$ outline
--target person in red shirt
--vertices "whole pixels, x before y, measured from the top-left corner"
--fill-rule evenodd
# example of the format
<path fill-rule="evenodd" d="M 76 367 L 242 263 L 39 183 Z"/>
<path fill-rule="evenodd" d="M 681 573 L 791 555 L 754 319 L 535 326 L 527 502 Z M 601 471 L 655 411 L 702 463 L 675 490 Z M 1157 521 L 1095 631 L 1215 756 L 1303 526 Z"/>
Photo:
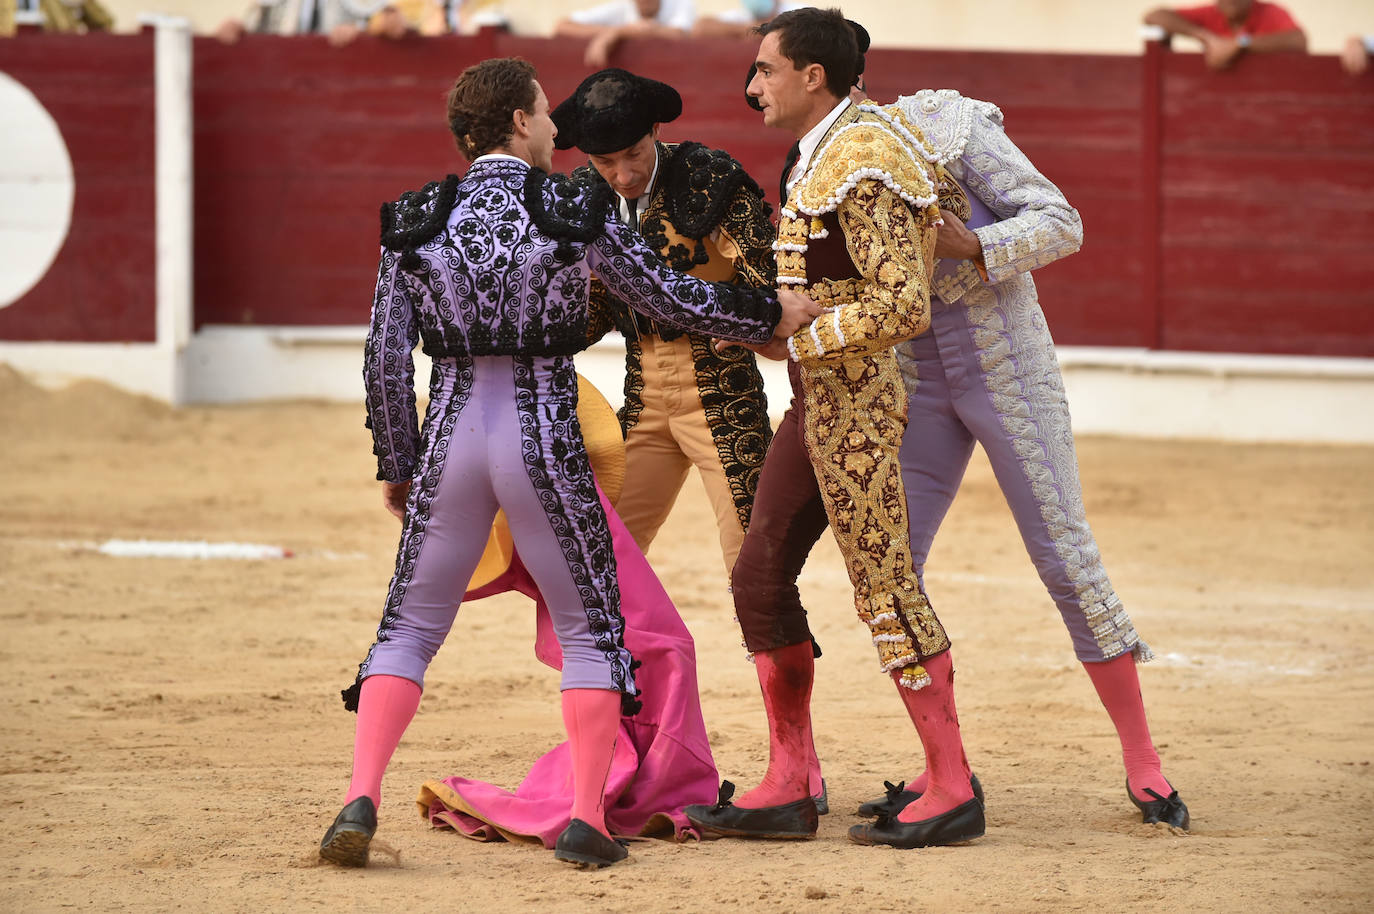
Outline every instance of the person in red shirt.
<path fill-rule="evenodd" d="M 1202 42 L 1205 62 L 1214 70 L 1227 69 L 1246 53 L 1258 53 L 1287 51 L 1306 53 L 1307 41 L 1304 31 L 1282 6 L 1260 0 L 1217 0 L 1215 4 L 1181 9 L 1158 8 L 1144 16 L 1144 24 L 1157 26 L 1169 33 L 1190 36 Z"/>

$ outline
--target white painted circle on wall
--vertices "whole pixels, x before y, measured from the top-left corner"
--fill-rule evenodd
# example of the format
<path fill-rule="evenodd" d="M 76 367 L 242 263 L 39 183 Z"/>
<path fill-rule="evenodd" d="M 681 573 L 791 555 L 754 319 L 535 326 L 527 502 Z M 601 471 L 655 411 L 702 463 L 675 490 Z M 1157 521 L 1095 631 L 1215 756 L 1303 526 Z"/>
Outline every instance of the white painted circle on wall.
<path fill-rule="evenodd" d="M 0 123 L 6 125 L 0 143 L 0 309 L 14 303 L 35 286 L 49 270 L 69 232 L 74 198 L 73 165 L 57 124 L 36 97 L 20 83 L 0 71 Z"/>

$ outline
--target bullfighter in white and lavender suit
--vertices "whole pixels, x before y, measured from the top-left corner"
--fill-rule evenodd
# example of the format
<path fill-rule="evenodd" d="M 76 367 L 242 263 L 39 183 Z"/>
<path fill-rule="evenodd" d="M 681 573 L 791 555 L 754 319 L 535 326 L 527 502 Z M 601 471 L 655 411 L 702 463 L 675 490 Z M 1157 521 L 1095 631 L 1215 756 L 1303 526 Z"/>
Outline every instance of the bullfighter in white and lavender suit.
<path fill-rule="evenodd" d="M 672 271 L 609 207 L 609 192 L 589 191 L 548 175 L 556 130 L 532 66 L 523 60 L 488 60 L 465 71 L 450 93 L 448 118 L 459 147 L 472 164 L 463 179 L 451 176 L 383 207 L 381 255 L 365 358 L 368 419 L 387 505 L 404 520 L 397 559 L 377 637 L 343 700 L 358 713 L 353 774 L 345 806 L 321 843 L 321 857 L 345 865 L 364 865 L 375 824 L 383 772 L 419 702 L 425 671 L 451 626 L 498 509 L 505 511 L 516 549 L 546 602 L 561 646 L 563 716 L 569 732 L 574 788 L 572 822 L 556 842 L 558 859 L 600 867 L 624 858 L 626 849 L 607 834 L 602 793 L 622 715 L 637 711 L 634 663 L 626 648 L 611 535 L 578 423 L 574 353 L 586 347 L 588 277 L 593 271 L 617 297 L 660 322 L 725 339 L 760 342 L 801 325 L 804 297 L 733 286 L 708 283 Z M 424 429 L 417 427 L 411 350 L 419 340 L 434 362 Z"/>
<path fill-rule="evenodd" d="M 1077 212 L 1004 133 L 1000 109 L 945 88 L 898 98 L 898 105 L 932 145 L 935 159 L 965 190 L 973 212 L 966 225 L 945 212 L 933 281 L 931 330 L 897 347 L 910 396 L 908 429 L 900 452 L 910 517 L 912 560 L 919 576 L 933 540 L 965 473 L 975 442 L 983 446 L 1030 555 L 1069 632 L 1075 650 L 1116 727 L 1123 749 L 1129 796 L 1146 820 L 1188 828 L 1188 810 L 1163 775 L 1149 732 L 1134 663 L 1152 658 L 1109 581 L 1085 515 L 1068 406 L 1051 337 L 1030 272 L 1080 249 L 1083 228 Z M 879 814 L 906 804 L 924 785 L 924 774 L 903 785 L 889 785 L 889 796 L 864 805 L 860 813 Z"/>

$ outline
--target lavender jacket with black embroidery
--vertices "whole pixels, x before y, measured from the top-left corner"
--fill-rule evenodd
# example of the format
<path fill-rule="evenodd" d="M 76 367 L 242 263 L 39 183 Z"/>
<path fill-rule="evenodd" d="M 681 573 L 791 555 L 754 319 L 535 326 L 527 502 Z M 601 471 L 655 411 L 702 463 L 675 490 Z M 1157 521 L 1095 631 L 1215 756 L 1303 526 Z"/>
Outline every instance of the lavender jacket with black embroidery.
<path fill-rule="evenodd" d="M 608 190 L 587 189 L 509 158 L 476 161 L 461 180 L 452 175 L 382 207 L 382 248 L 364 366 L 368 419 L 378 460 L 378 479 L 397 482 L 412 478 L 420 439 L 414 394 L 412 349 L 419 340 L 425 353 L 435 359 L 502 355 L 565 356 L 586 348 L 588 277 L 593 271 L 619 299 L 663 323 L 730 341 L 766 342 L 781 314 L 774 292 L 703 281 L 672 271 L 638 234 L 614 218 Z"/>

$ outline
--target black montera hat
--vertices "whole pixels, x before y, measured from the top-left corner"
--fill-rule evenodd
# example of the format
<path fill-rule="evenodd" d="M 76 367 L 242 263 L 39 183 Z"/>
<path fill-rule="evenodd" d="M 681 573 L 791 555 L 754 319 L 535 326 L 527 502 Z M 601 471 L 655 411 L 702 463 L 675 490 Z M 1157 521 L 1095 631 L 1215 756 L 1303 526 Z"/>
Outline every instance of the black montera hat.
<path fill-rule="evenodd" d="M 865 68 L 865 56 L 871 45 L 871 37 L 865 28 L 856 21 L 847 19 L 847 21 L 854 30 L 859 54 L 856 64 L 856 75 L 863 75 Z"/>
<path fill-rule="evenodd" d="M 670 122 L 680 116 L 683 103 L 678 92 L 665 83 L 639 76 L 622 69 L 613 68 L 602 70 L 584 79 L 571 96 L 560 104 L 551 114 L 558 131 L 554 145 L 559 149 L 577 148 L 590 155 L 602 155 L 620 151 L 632 145 L 649 133 L 654 124 Z"/>

